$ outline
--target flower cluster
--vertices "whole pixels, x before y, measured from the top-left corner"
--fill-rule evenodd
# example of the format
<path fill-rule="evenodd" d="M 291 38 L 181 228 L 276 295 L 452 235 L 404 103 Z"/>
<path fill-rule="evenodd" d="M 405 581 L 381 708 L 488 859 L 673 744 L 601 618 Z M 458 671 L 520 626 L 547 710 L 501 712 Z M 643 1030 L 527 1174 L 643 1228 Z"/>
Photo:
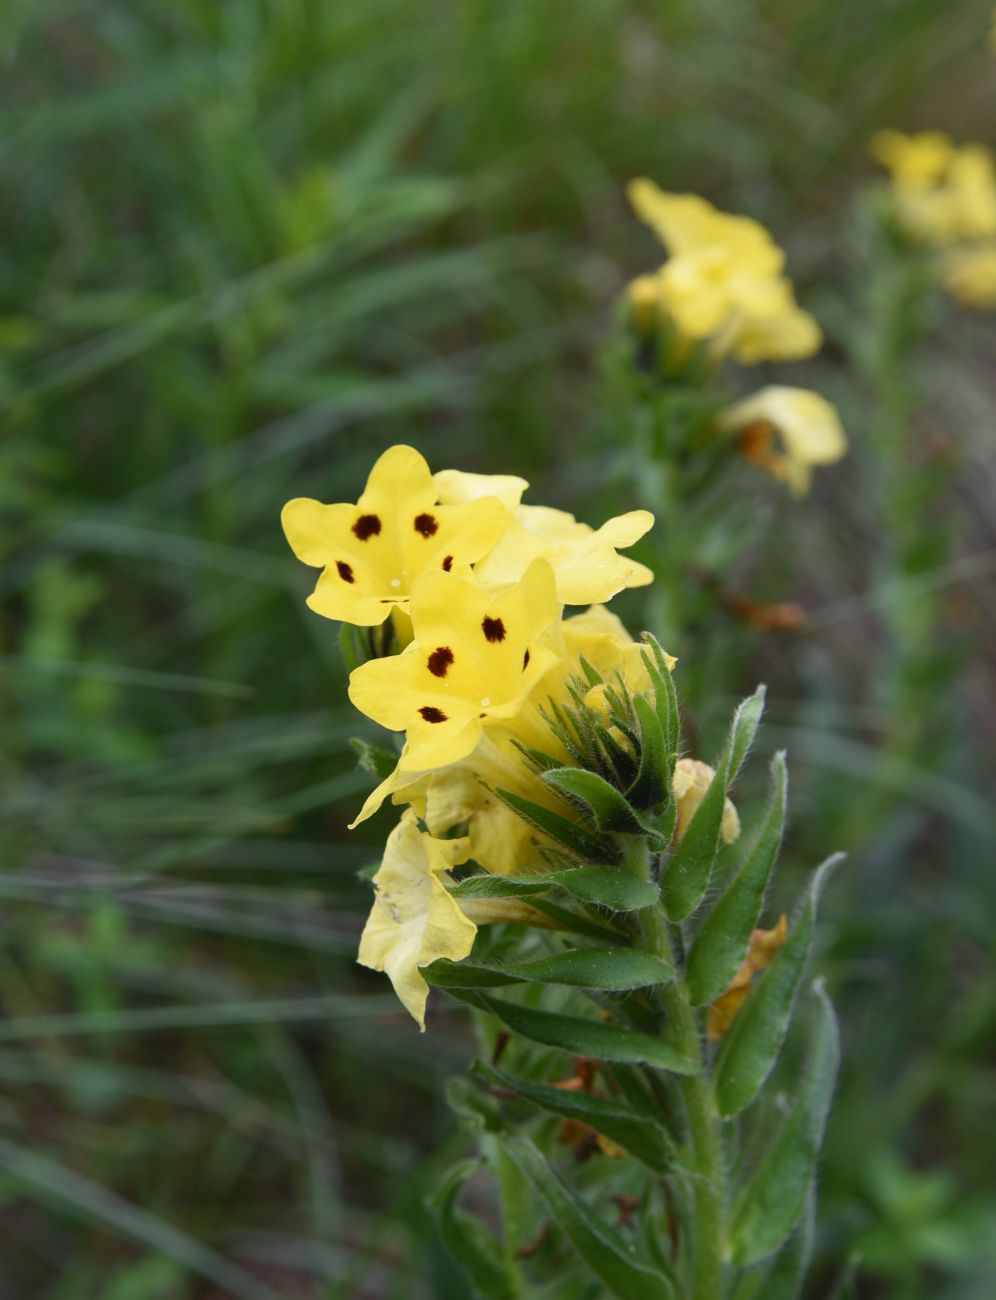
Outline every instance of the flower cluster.
<path fill-rule="evenodd" d="M 932 131 L 910 136 L 884 129 L 872 137 L 872 155 L 888 169 L 891 177 L 890 200 L 897 223 L 910 238 L 935 252 L 939 282 L 961 305 L 975 310 L 996 307 L 996 169 L 991 151 L 981 144 L 956 145 L 945 133 Z"/>
<path fill-rule="evenodd" d="M 361 713 L 405 738 L 399 755 L 353 824 L 371 816 L 388 797 L 405 807 L 374 878 L 375 902 L 360 943 L 359 961 L 388 974 L 399 997 L 422 1028 L 428 987 L 420 969 L 441 957 L 458 960 L 470 954 L 479 922 L 513 920 L 555 926 L 548 913 L 515 898 L 477 900 L 453 895 L 454 870 L 522 877 L 570 863 L 563 836 L 549 829 L 578 823 L 576 802 L 536 775 L 554 765 L 592 767 L 625 792 L 643 782 L 642 806 L 668 803 L 668 792 L 647 782 L 633 697 L 650 698 L 675 661 L 634 641 L 604 604 L 622 589 L 650 583 L 651 571 L 620 552 L 640 539 L 654 523 L 648 511 L 632 511 L 593 529 L 561 511 L 522 504 L 523 479 L 445 471 L 433 475 L 422 456 L 410 447 L 396 445 L 379 458 L 357 503 L 328 505 L 306 498 L 288 502 L 281 521 L 296 557 L 322 570 L 308 604 L 319 614 L 366 628 L 384 624 L 393 634 L 370 639 L 397 652 L 366 659 L 350 675 L 349 696 Z M 676 834 L 680 835 L 709 787 L 713 769 L 685 758 L 673 770 Z M 740 830 L 731 804 L 723 820 L 723 838 L 730 842 Z M 588 606 L 566 617 L 566 606 Z"/>
<path fill-rule="evenodd" d="M 784 273 L 785 255 L 762 225 L 751 218 L 723 213 L 698 195 L 665 193 L 647 179 L 635 179 L 629 186 L 629 198 L 638 217 L 650 226 L 670 256 L 655 274 L 638 276 L 627 288 L 630 320 L 639 338 L 657 342 L 664 373 L 680 377 L 695 374 L 699 361 L 711 368 L 728 355 L 743 365 L 803 359 L 818 351 L 823 337 L 815 319 L 797 305 L 791 283 Z M 846 453 L 848 443 L 835 408 L 824 397 L 805 389 L 774 384 L 727 408 L 715 423 L 715 433 L 731 436 L 739 453 L 800 496 L 809 491 L 814 467 L 834 463 Z"/>
<path fill-rule="evenodd" d="M 656 274 L 640 276 L 629 288 L 635 312 L 653 315 L 688 341 L 706 342 L 714 359 L 730 354 L 743 364 L 804 358 L 818 351 L 823 337 L 815 319 L 797 305 L 791 283 L 783 273 L 785 256 L 766 229 L 751 218 L 723 213 L 695 194 L 668 194 L 643 177 L 630 182 L 629 197 L 637 216 L 649 226 L 670 254 Z"/>

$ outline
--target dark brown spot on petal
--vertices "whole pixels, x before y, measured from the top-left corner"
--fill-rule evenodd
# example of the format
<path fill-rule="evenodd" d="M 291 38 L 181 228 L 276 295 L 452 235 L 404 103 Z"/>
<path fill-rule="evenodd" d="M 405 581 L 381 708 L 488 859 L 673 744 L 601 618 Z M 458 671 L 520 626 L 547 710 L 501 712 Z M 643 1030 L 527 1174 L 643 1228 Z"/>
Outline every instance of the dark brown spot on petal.
<path fill-rule="evenodd" d="M 360 541 L 366 541 L 372 536 L 380 534 L 382 526 L 379 517 L 375 514 L 363 514 L 357 519 L 352 528 L 354 534 Z"/>
<path fill-rule="evenodd" d="M 530 660 L 530 652 L 527 648 L 523 658 L 523 671 L 525 671 L 529 664 Z"/>
<path fill-rule="evenodd" d="M 353 571 L 351 567 L 348 563 L 341 561 L 337 561 L 336 565 L 339 575 L 343 581 L 352 584 L 355 580 Z"/>
<path fill-rule="evenodd" d="M 503 621 L 499 618 L 492 618 L 486 615 L 482 622 L 482 629 L 487 640 L 492 643 L 498 643 L 504 640 L 506 635 L 506 629 Z"/>
<path fill-rule="evenodd" d="M 430 723 L 441 723 L 447 721 L 447 715 L 439 708 L 432 706 L 423 706 L 418 710 L 423 719 Z"/>
<path fill-rule="evenodd" d="M 425 538 L 433 536 L 438 530 L 438 522 L 434 516 L 428 513 L 422 513 L 415 517 L 414 522 L 414 529 Z"/>
<path fill-rule="evenodd" d="M 437 677 L 445 677 L 449 667 L 454 661 L 454 655 L 451 648 L 444 646 L 439 646 L 428 657 L 427 665 L 430 672 Z"/>
<path fill-rule="evenodd" d="M 451 571 L 454 558 L 452 555 L 448 555 L 443 559 L 442 566 L 443 570 L 447 572 Z"/>

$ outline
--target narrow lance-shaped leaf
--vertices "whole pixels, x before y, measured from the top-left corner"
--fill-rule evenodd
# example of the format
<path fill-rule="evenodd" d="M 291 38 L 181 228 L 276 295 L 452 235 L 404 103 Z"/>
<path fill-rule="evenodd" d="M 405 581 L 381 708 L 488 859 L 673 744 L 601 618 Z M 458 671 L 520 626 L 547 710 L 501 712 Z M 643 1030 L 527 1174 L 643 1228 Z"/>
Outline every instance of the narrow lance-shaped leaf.
<path fill-rule="evenodd" d="M 527 963 L 512 964 L 467 961 L 457 962 L 441 959 L 422 969 L 429 982 L 439 987 L 490 988 L 524 983 L 555 984 L 610 991 L 621 991 L 668 982 L 674 976 L 673 968 L 659 957 L 633 949 L 586 949 L 582 948 L 541 958 Z"/>
<path fill-rule="evenodd" d="M 614 1024 L 530 1008 L 474 990 L 453 988 L 451 995 L 496 1015 L 507 1027 L 529 1040 L 576 1054 L 602 1060 L 648 1064 L 680 1074 L 694 1074 L 699 1067 L 697 1062 L 685 1056 L 660 1037 Z"/>
<path fill-rule="evenodd" d="M 444 1177 L 430 1204 L 436 1215 L 442 1237 L 448 1250 L 466 1273 L 478 1294 L 486 1300 L 516 1300 L 521 1294 L 520 1288 L 510 1274 L 497 1239 L 478 1219 L 459 1208 L 456 1201 L 461 1188 L 480 1167 L 476 1161 L 464 1161 L 451 1168 Z"/>
<path fill-rule="evenodd" d="M 698 904 L 708 887 L 720 842 L 721 826 L 727 791 L 735 779 L 756 733 L 764 707 L 765 689 L 762 685 L 752 696 L 742 702 L 735 712 L 727 741 L 716 768 L 716 774 L 683 836 L 667 864 L 662 884 L 662 896 L 669 916 L 678 922 L 688 917 Z"/>
<path fill-rule="evenodd" d="M 790 1234 L 801 1215 L 814 1180 L 817 1161 L 836 1078 L 839 1059 L 838 1035 L 833 1008 L 820 982 L 814 988 L 816 1011 L 813 1039 L 804 1081 L 794 1096 L 790 1110 L 758 1168 L 735 1202 L 730 1235 L 732 1258 L 737 1267 L 749 1265 L 776 1251 Z"/>
<path fill-rule="evenodd" d="M 666 752 L 671 770 L 668 774 L 670 779 L 680 742 L 680 716 L 673 678 L 660 645 L 649 633 L 644 633 L 643 638 L 647 647 L 642 657 L 654 688 L 655 705 L 661 727 Z"/>
<path fill-rule="evenodd" d="M 592 866 L 551 871 L 549 875 L 504 877 L 484 874 L 469 877 L 458 883 L 451 891 L 458 898 L 497 898 L 539 895 L 558 886 L 579 900 L 617 911 L 634 911 L 653 905 L 659 898 L 659 886 L 630 875 L 620 868 Z"/>
<path fill-rule="evenodd" d="M 479 1062 L 474 1067 L 476 1074 L 501 1087 L 511 1091 L 545 1111 L 586 1124 L 623 1147 L 634 1157 L 658 1173 L 664 1173 L 673 1167 L 673 1143 L 668 1133 L 660 1124 L 631 1112 L 623 1101 L 582 1092 L 576 1092 L 537 1081 L 523 1079 Z"/>
<path fill-rule="evenodd" d="M 803 1214 L 788 1239 L 773 1260 L 762 1263 L 742 1274 L 731 1296 L 731 1300 L 799 1300 L 812 1254 L 815 1231 L 815 1189 L 811 1187 Z"/>
<path fill-rule="evenodd" d="M 772 796 L 762 824 L 736 875 L 700 930 L 690 954 L 687 969 L 687 982 L 693 1005 L 702 1005 L 715 1000 L 729 985 L 747 953 L 751 935 L 760 915 L 769 878 L 780 847 L 784 829 L 786 800 L 786 769 L 784 752 L 778 752 L 772 763 Z"/>
<path fill-rule="evenodd" d="M 776 1060 L 787 1030 L 797 992 L 802 980 L 811 945 L 819 894 L 827 875 L 844 857 L 838 853 L 824 862 L 814 875 L 801 909 L 785 944 L 770 967 L 756 983 L 722 1043 L 716 1063 L 716 1096 L 720 1114 L 726 1117 L 736 1114 L 753 1101 Z"/>
<path fill-rule="evenodd" d="M 577 857 L 597 862 L 611 862 L 618 856 L 611 842 L 607 837 L 587 830 L 576 823 L 545 807 L 515 793 L 497 788 L 496 793 L 504 802 L 528 822 L 568 849 Z"/>
<path fill-rule="evenodd" d="M 526 1139 L 514 1138 L 506 1140 L 506 1148 L 546 1203 L 553 1218 L 589 1269 L 616 1300 L 676 1300 L 675 1288 L 667 1276 L 637 1259 L 633 1247 L 586 1202 L 565 1184 L 534 1145 Z"/>
<path fill-rule="evenodd" d="M 666 750 L 664 735 L 658 715 L 646 697 L 637 695 L 633 699 L 633 705 L 640 730 L 639 742 L 640 766 L 626 796 L 639 809 L 658 807 L 672 797 L 671 783 L 674 761 L 673 755 L 669 758 Z"/>
<path fill-rule="evenodd" d="M 635 811 L 620 792 L 607 781 L 596 773 L 577 768 L 561 767 L 544 773 L 542 778 L 547 785 L 580 802 L 591 813 L 599 832 L 639 833 L 645 829 Z"/>

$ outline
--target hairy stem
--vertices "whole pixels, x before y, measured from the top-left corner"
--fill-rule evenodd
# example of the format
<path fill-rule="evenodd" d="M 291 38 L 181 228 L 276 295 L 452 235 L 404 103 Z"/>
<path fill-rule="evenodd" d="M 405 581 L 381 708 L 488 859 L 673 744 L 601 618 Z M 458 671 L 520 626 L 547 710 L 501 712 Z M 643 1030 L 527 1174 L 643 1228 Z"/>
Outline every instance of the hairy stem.
<path fill-rule="evenodd" d="M 719 1119 L 714 1090 L 693 1007 L 680 969 L 672 980 L 657 989 L 668 1015 L 671 1041 L 682 1053 L 699 1062 L 699 1072 L 692 1076 L 681 1076 L 678 1080 L 685 1101 L 694 1181 L 694 1206 L 692 1240 L 692 1287 L 688 1300 L 721 1300 L 723 1293 L 723 1262 L 725 1235 L 725 1172 Z M 660 906 L 641 912 L 642 947 L 672 963 L 675 955 L 669 924 Z M 645 839 L 626 837 L 630 842 L 623 847 L 627 868 L 650 879 L 650 855 Z"/>

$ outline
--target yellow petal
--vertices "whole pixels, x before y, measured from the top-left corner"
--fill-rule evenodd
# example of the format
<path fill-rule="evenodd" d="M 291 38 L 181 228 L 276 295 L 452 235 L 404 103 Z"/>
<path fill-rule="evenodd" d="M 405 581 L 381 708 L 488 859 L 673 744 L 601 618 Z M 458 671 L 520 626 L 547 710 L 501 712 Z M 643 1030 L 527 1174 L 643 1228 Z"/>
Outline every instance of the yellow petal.
<path fill-rule="evenodd" d="M 565 604 L 587 604 L 605 602 L 624 588 L 647 585 L 654 576 L 644 565 L 616 553 L 616 548 L 630 546 L 653 526 L 653 516 L 648 511 L 639 510 L 611 519 L 595 531 L 566 512 L 543 507 L 520 507 L 494 549 L 476 566 L 475 575 L 481 583 L 495 586 L 517 582 L 529 564 L 538 559 L 545 559 L 555 572 L 558 598 Z"/>
<path fill-rule="evenodd" d="M 507 509 L 512 510 L 519 506 L 523 492 L 529 487 L 528 482 L 520 477 L 509 475 L 486 475 L 449 469 L 437 472 L 433 477 L 440 504 L 465 504 L 488 496 L 497 498 Z"/>
<path fill-rule="evenodd" d="M 468 573 L 472 564 L 493 547 L 509 519 L 509 511 L 494 495 L 462 504 L 438 504 L 437 489 L 424 458 L 411 447 L 400 445 L 387 450 L 376 462 L 358 503 L 328 505 L 306 498 L 295 499 L 286 505 L 281 518 L 290 545 L 302 562 L 324 568 L 308 604 L 314 611 L 326 617 L 365 626 L 378 625 L 395 609 L 406 608 L 412 584 L 424 573 L 439 570 Z"/>
<path fill-rule="evenodd" d="M 382 864 L 374 878 L 376 897 L 360 942 L 358 961 L 364 966 L 387 973 L 401 1002 L 423 1030 L 428 987 L 419 968 L 443 957 L 458 961 L 470 954 L 477 929 L 445 888 L 444 874 L 461 850 L 450 842 L 434 840 L 420 831 L 413 814 L 406 813 L 388 839 Z"/>

